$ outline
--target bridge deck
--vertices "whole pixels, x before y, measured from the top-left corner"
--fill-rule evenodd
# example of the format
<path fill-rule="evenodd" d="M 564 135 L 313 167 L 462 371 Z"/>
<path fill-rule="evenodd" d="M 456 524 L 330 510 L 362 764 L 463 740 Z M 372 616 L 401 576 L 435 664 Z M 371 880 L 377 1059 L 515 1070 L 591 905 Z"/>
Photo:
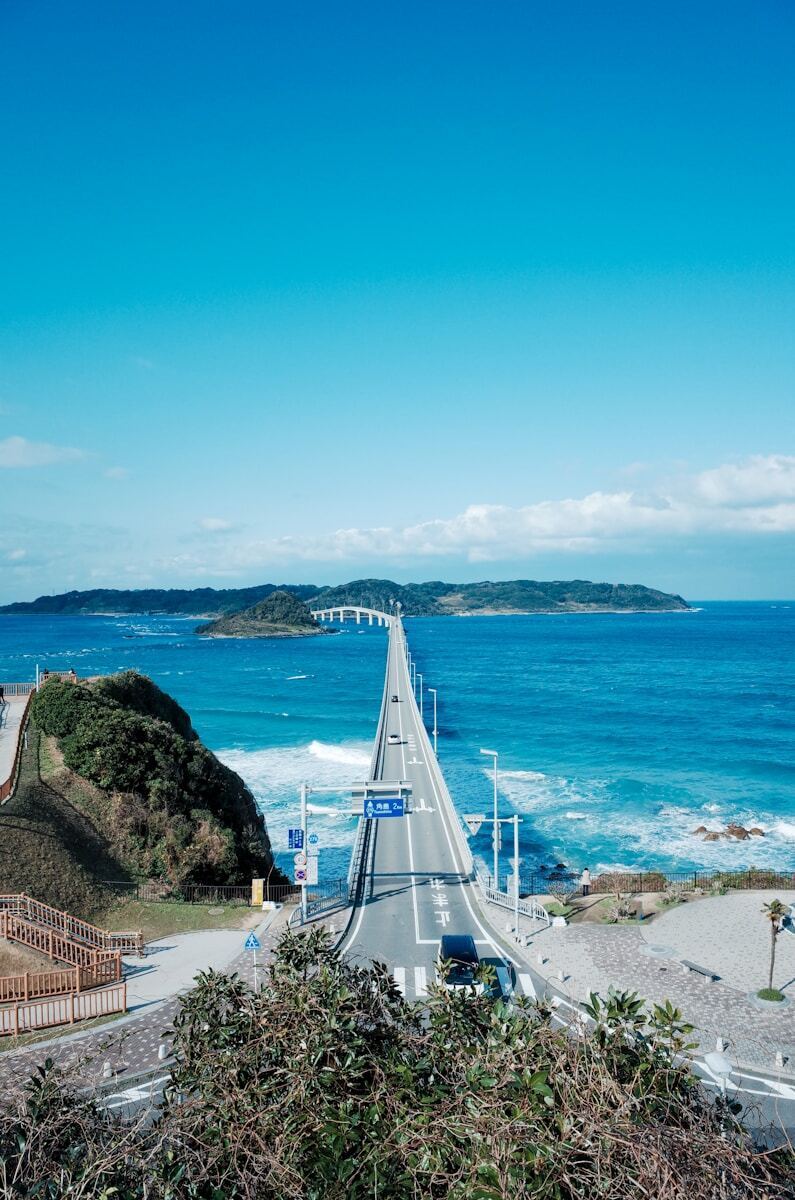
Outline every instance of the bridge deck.
<path fill-rule="evenodd" d="M 481 958 L 518 965 L 509 947 L 489 925 L 480 909 L 471 878 L 471 858 L 413 695 L 405 653 L 405 636 L 401 622 L 395 622 L 390 631 L 386 681 L 387 695 L 397 694 L 399 702 L 386 701 L 383 724 L 377 733 L 383 744 L 377 778 L 410 780 L 413 790 L 412 812 L 405 817 L 373 820 L 369 851 L 364 864 L 366 875 L 360 900 L 343 943 L 346 953 L 387 963 L 407 998 L 421 998 L 433 980 L 440 939 L 443 933 L 469 933 L 475 938 Z M 399 745 L 388 745 L 385 738 L 395 732 L 402 738 Z"/>

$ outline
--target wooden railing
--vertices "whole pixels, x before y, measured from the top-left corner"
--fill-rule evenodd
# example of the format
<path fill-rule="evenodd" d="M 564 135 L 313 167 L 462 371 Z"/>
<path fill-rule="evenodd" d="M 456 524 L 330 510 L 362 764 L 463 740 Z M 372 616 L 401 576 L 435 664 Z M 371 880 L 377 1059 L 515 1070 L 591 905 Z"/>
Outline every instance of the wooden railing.
<path fill-rule="evenodd" d="M 89 965 L 44 972 L 28 972 L 18 975 L 0 977 L 0 1004 L 50 997 L 75 992 L 81 992 L 119 982 L 122 978 L 122 966 L 120 952 L 97 952 L 97 961 Z"/>
<path fill-rule="evenodd" d="M 0 804 L 4 803 L 13 793 L 16 787 L 21 763 L 21 758 L 24 745 L 24 738 L 25 730 L 29 716 L 32 699 L 34 692 L 29 692 L 17 733 L 17 744 L 12 768 L 8 778 L 0 783 Z"/>
<path fill-rule="evenodd" d="M 86 949 L 119 951 L 123 953 L 143 954 L 143 935 L 137 931 L 108 931 L 23 894 L 0 894 L 0 915 L 18 917 L 31 926 L 39 927 L 39 933 L 50 934 L 61 939 L 56 946 L 65 953 L 54 953 L 46 947 L 57 944 L 45 939 L 36 941 L 17 938 L 52 957 L 76 965 L 85 965 L 86 960 L 77 952 Z M 64 943 L 69 943 L 74 949 L 69 951 Z"/>
<path fill-rule="evenodd" d="M 70 992 L 64 995 L 38 1000 L 18 1001 L 6 1007 L 0 1007 L 0 1036 L 16 1036 L 20 1034 L 126 1011 L 126 984 L 122 981 L 107 988 L 85 992 Z"/>

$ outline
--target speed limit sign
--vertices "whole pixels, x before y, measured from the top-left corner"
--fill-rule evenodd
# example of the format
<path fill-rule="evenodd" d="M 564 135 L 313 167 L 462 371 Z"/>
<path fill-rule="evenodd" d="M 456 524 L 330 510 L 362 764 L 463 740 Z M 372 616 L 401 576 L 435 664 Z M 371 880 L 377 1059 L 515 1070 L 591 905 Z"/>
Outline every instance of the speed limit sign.
<path fill-rule="evenodd" d="M 305 853 L 301 852 L 297 852 L 294 856 L 294 863 L 296 867 L 302 867 L 306 866 L 307 862 L 307 857 Z"/>

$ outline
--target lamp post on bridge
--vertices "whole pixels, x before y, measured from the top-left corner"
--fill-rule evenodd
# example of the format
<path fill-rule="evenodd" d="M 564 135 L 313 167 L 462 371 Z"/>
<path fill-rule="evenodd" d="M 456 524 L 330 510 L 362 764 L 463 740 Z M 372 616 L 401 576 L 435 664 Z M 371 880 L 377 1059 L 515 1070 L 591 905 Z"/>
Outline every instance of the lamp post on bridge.
<path fill-rule="evenodd" d="M 498 859 L 499 844 L 498 817 L 498 752 L 488 749 L 481 749 L 479 753 L 493 758 L 493 785 L 494 835 L 493 839 L 494 851 L 494 885 L 499 890 Z"/>
<path fill-rule="evenodd" d="M 423 677 L 422 673 L 417 673 L 420 682 L 419 687 L 420 711 L 420 715 L 423 719 Z"/>
<path fill-rule="evenodd" d="M 429 687 L 429 691 L 433 696 L 433 710 L 434 714 L 433 725 L 434 753 L 437 756 L 437 689 Z"/>
<path fill-rule="evenodd" d="M 416 699 L 416 680 L 417 672 L 416 663 L 412 661 L 411 665 L 412 681 L 412 685 L 415 697 Z"/>

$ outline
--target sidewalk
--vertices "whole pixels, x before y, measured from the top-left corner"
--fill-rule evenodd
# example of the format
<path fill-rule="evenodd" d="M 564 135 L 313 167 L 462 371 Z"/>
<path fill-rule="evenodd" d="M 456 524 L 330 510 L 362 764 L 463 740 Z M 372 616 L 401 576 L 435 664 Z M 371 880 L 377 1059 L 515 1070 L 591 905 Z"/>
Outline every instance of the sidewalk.
<path fill-rule="evenodd" d="M 158 1049 L 178 1007 L 178 994 L 191 987 L 198 971 L 211 969 L 235 972 L 248 982 L 253 984 L 253 954 L 242 949 L 249 930 L 214 930 L 174 935 L 148 945 L 145 959 L 124 959 L 130 1012 L 124 1017 L 89 1031 L 62 1033 L 19 1050 L 0 1051 L 0 1095 L 7 1095 L 23 1085 L 39 1064 L 50 1056 L 62 1068 L 77 1066 L 80 1079 L 87 1085 L 101 1083 L 104 1063 L 109 1061 L 114 1075 L 124 1077 L 152 1069 L 158 1064 Z M 282 909 L 265 914 L 255 931 L 262 945 L 257 957 L 258 968 L 267 964 L 287 918 L 288 910 Z"/>
<path fill-rule="evenodd" d="M 520 916 L 520 931 L 531 943 L 515 952 L 553 988 L 577 1003 L 586 1000 L 591 991 L 605 996 L 609 988 L 634 991 L 653 1004 L 669 999 L 697 1029 L 693 1037 L 702 1053 L 714 1050 L 719 1037 L 726 1040 L 731 1058 L 745 1066 L 775 1071 L 777 1052 L 785 1055 L 787 1073 L 795 1072 L 795 998 L 783 1009 L 758 1009 L 748 995 L 766 983 L 769 936 L 760 909 L 775 893 L 751 892 L 688 902 L 641 924 L 580 923 L 540 930 L 525 918 Z M 784 933 L 778 939 L 776 982 L 788 996 L 795 997 L 795 936 Z M 714 983 L 681 967 L 684 957 L 721 975 Z M 504 929 L 512 914 L 494 905 L 484 906 L 495 929 Z M 791 904 L 795 897 L 788 893 L 778 897 Z"/>
<path fill-rule="evenodd" d="M 5 783 L 11 774 L 14 763 L 22 718 L 28 699 L 27 695 L 20 697 L 9 697 L 0 704 L 0 784 Z"/>

